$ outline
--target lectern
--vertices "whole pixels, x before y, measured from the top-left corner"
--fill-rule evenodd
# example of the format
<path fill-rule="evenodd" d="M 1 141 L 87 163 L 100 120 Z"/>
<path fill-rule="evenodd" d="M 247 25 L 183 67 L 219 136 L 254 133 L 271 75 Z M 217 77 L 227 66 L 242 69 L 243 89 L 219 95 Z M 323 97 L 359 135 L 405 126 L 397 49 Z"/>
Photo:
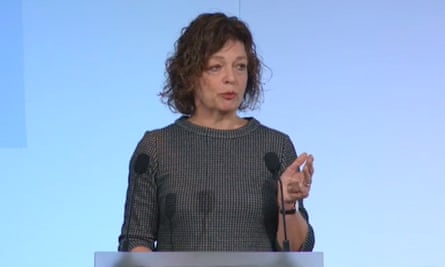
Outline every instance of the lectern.
<path fill-rule="evenodd" d="M 95 267 L 323 267 L 323 254 L 320 252 L 165 252 L 143 253 L 115 252 L 95 252 Z"/>

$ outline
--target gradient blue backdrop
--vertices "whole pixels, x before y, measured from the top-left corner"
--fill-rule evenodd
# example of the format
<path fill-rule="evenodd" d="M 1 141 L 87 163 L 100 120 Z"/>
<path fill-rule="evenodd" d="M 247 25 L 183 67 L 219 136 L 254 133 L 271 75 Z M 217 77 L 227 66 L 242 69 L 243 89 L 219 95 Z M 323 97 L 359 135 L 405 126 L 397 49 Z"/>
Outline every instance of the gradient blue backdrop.
<path fill-rule="evenodd" d="M 0 134 L 0 148 L 13 148 L 24 147 L 26 143 L 25 116 L 24 89 L 24 72 L 22 18 L 21 1 L 3 0 L 0 4 L 0 31 L 2 38 L 0 45 Z"/>
<path fill-rule="evenodd" d="M 0 197 L 2 240 L 0 244 L 1 266 L 72 267 L 93 266 L 93 252 L 98 251 L 115 251 L 122 221 L 129 157 L 145 130 L 164 126 L 178 117 L 161 104 L 157 96 L 164 79 L 164 64 L 182 27 L 201 12 L 220 11 L 239 16 L 249 24 L 254 34 L 260 54 L 268 67 L 265 72 L 265 100 L 260 110 L 246 114 L 257 116 L 263 123 L 289 133 L 299 153 L 305 151 L 315 154 L 316 171 L 311 197 L 306 201 L 317 236 L 316 251 L 324 251 L 326 267 L 444 267 L 443 242 L 445 238 L 444 156 L 445 116 L 445 2 L 437 0 L 311 1 L 198 0 L 194 1 L 32 1 L 2 0 L 0 7 L 0 27 L 2 39 L 0 43 Z"/>

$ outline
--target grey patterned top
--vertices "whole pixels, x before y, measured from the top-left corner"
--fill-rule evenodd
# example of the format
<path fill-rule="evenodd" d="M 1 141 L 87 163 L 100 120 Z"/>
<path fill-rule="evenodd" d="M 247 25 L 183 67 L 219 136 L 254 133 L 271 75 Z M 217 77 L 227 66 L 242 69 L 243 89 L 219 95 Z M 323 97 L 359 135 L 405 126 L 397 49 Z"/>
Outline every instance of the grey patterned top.
<path fill-rule="evenodd" d="M 283 170 L 297 157 L 294 147 L 288 136 L 280 132 L 262 125 L 255 118 L 248 118 L 249 122 L 244 127 L 234 130 L 219 130 L 200 127 L 189 122 L 186 117 L 181 117 L 172 124 L 164 128 L 147 132 L 138 144 L 130 162 L 129 183 L 125 208 L 124 221 L 119 239 L 119 250 L 124 250 L 124 241 L 128 241 L 128 251 L 137 246 L 144 246 L 160 251 L 270 251 L 277 250 L 276 235 L 278 220 L 278 211 L 276 198 L 277 184 L 266 167 L 263 157 L 268 152 L 275 152 L 280 158 Z M 312 250 L 314 243 L 313 229 L 310 225 L 306 241 L 303 245 L 302 250 Z M 148 163 L 142 171 L 135 171 L 137 158 L 141 155 L 148 155 Z M 307 212 L 303 207 L 299 210 L 307 218 Z"/>

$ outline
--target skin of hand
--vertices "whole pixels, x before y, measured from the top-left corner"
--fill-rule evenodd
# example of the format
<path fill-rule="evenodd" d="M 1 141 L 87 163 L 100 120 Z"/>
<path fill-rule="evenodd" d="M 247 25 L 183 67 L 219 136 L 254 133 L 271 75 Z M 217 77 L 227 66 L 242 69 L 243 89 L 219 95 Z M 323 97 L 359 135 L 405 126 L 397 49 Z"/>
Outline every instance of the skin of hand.
<path fill-rule="evenodd" d="M 306 198 L 309 194 L 311 186 L 313 173 L 314 173 L 314 165 L 313 167 L 314 157 L 310 154 L 302 153 L 292 164 L 288 166 L 282 174 L 280 178 L 283 185 L 283 190 L 284 200 L 286 208 L 295 206 L 296 201 Z M 282 198 L 279 191 L 278 199 Z"/>

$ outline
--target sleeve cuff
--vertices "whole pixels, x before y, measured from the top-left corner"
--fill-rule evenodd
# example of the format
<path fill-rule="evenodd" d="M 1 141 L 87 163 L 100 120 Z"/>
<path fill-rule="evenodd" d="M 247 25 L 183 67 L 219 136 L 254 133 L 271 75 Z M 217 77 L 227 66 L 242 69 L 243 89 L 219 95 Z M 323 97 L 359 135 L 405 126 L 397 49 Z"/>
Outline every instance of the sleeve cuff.
<path fill-rule="evenodd" d="M 315 237 L 314 233 L 313 228 L 309 223 L 308 226 L 308 231 L 305 239 L 303 243 L 300 248 L 300 251 L 312 251 L 314 247 L 315 243 Z"/>
<path fill-rule="evenodd" d="M 138 247 L 140 246 L 149 248 L 152 250 L 154 250 L 154 243 L 153 241 L 149 242 L 151 241 L 132 239 L 128 239 L 130 240 L 122 240 L 119 244 L 118 251 L 127 252 L 131 251 L 133 248 Z M 128 245 L 127 243 L 128 241 Z"/>

